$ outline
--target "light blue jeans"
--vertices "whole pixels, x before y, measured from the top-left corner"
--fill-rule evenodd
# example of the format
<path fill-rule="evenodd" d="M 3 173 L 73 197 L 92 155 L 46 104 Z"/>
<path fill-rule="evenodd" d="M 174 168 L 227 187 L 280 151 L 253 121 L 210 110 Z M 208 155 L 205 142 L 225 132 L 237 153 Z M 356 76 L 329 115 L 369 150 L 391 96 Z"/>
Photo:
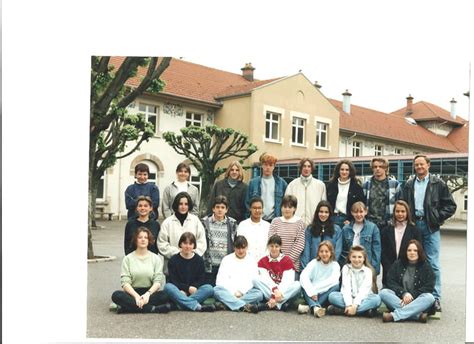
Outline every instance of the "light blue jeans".
<path fill-rule="evenodd" d="M 277 309 L 281 309 L 282 304 L 286 302 L 299 295 L 301 288 L 299 281 L 293 281 L 291 284 L 282 286 L 280 284 L 278 288 L 281 293 L 282 293 L 284 297 L 281 302 L 277 303 Z M 271 298 L 272 292 L 270 288 L 264 283 L 258 279 L 254 279 L 253 282 L 254 287 L 262 291 L 265 300 L 269 300 Z"/>
<path fill-rule="evenodd" d="M 406 320 L 407 319 L 418 320 L 421 313 L 429 309 L 433 304 L 435 300 L 434 296 L 429 293 L 423 293 L 421 294 L 411 302 L 409 304 L 402 307 L 400 303 L 402 301 L 395 293 L 395 292 L 389 289 L 382 289 L 380 292 L 380 296 L 385 305 L 391 310 L 394 321 Z"/>
<path fill-rule="evenodd" d="M 356 314 L 360 314 L 365 312 L 371 309 L 377 309 L 381 303 L 381 299 L 379 295 L 375 294 L 370 294 L 364 299 L 363 299 L 361 303 L 357 308 Z M 344 310 L 346 306 L 350 306 L 345 304 L 343 296 L 341 292 L 336 292 L 329 293 L 329 303 Z"/>
<path fill-rule="evenodd" d="M 240 298 L 235 297 L 233 294 L 223 287 L 219 286 L 214 286 L 214 295 L 215 299 L 224 303 L 227 307 L 233 311 L 238 310 L 246 304 L 259 302 L 263 300 L 263 292 L 256 288 L 251 289 Z"/>
<path fill-rule="evenodd" d="M 212 286 L 208 284 L 205 284 L 199 287 L 197 291 L 193 294 L 189 296 L 184 295 L 174 284 L 170 283 L 166 283 L 164 289 L 169 298 L 179 306 L 182 308 L 192 310 L 194 311 L 201 308 L 201 303 L 208 298 L 213 296 L 214 292 Z"/>
<path fill-rule="evenodd" d="M 440 251 L 440 231 L 431 232 L 425 221 L 416 220 L 416 226 L 419 228 L 422 235 L 422 244 L 427 258 L 434 272 L 436 279 L 433 295 L 436 299 L 441 299 L 441 282 Z"/>
<path fill-rule="evenodd" d="M 302 289 L 303 291 L 303 295 L 305 299 L 307 304 L 311 307 L 316 307 L 314 306 L 320 307 L 324 307 L 327 303 L 329 296 L 332 292 L 338 292 L 340 288 L 339 284 L 337 284 L 326 291 L 322 293 L 318 294 L 318 299 L 319 300 L 315 301 L 308 295 L 304 289 Z"/>

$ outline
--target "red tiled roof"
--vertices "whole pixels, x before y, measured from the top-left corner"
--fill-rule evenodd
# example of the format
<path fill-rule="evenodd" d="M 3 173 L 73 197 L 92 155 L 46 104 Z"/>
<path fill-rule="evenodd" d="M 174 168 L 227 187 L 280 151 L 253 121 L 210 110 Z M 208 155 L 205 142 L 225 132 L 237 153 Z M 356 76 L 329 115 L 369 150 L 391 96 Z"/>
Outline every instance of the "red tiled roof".
<path fill-rule="evenodd" d="M 468 152 L 469 134 L 469 125 L 467 121 L 463 126 L 453 129 L 449 135 L 447 137 L 450 142 L 457 148 L 459 152 Z"/>
<path fill-rule="evenodd" d="M 354 132 L 384 139 L 390 139 L 396 141 L 449 151 L 457 152 L 458 150 L 447 138 L 435 134 L 419 125 L 413 125 L 406 122 L 405 118 L 354 105 L 351 105 L 351 111 L 350 115 L 346 113 L 342 110 L 342 102 L 333 99 L 329 99 L 332 104 L 340 111 L 340 129 Z"/>
<path fill-rule="evenodd" d="M 241 74 L 237 74 L 216 69 L 178 59 L 172 58 L 169 66 L 163 73 L 160 79 L 164 80 L 166 85 L 162 93 L 206 102 L 219 104 L 216 100 L 217 95 L 221 96 L 228 96 L 234 94 L 248 92 L 254 88 L 270 82 L 276 79 L 259 81 L 258 79 L 251 82 L 245 79 Z M 138 86 L 140 80 L 146 73 L 146 68 L 139 68 L 138 72 L 136 77 L 130 79 L 127 83 L 131 86 Z M 114 65 L 118 68 L 123 61 L 125 57 L 112 57 L 110 63 Z"/>
<path fill-rule="evenodd" d="M 409 116 L 417 121 L 440 120 L 448 121 L 454 124 L 464 124 L 464 120 L 458 117 L 453 119 L 448 111 L 440 107 L 425 101 L 421 101 L 413 104 L 412 107 L 412 114 Z M 406 107 L 405 107 L 391 113 L 393 115 L 405 117 L 406 111 Z"/>

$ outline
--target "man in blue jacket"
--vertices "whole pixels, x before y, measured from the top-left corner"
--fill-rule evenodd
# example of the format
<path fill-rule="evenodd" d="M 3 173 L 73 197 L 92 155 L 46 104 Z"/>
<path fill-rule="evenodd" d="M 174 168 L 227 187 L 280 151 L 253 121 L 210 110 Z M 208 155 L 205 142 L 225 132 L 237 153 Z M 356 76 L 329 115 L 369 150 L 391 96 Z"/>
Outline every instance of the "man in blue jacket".
<path fill-rule="evenodd" d="M 249 205 L 252 198 L 257 196 L 262 198 L 264 206 L 263 213 L 263 219 L 269 222 L 274 218 L 281 216 L 281 203 L 287 187 L 286 181 L 282 178 L 274 174 L 273 173 L 277 159 L 275 156 L 265 153 L 260 156 L 260 161 L 262 168 L 262 176 L 256 177 L 250 180 L 245 200 L 246 210 L 246 218 L 250 217 Z"/>
<path fill-rule="evenodd" d="M 401 198 L 409 204 L 413 216 L 416 220 L 416 225 L 421 231 L 424 250 L 434 272 L 436 277 L 435 288 L 433 294 L 435 298 L 434 311 L 441 311 L 440 299 L 441 297 L 441 280 L 439 254 L 440 248 L 440 226 L 455 213 L 457 206 L 445 182 L 439 178 L 429 173 L 430 163 L 430 158 L 423 154 L 419 154 L 414 157 L 413 163 L 416 174 L 416 176 L 407 181 L 403 189 Z"/>

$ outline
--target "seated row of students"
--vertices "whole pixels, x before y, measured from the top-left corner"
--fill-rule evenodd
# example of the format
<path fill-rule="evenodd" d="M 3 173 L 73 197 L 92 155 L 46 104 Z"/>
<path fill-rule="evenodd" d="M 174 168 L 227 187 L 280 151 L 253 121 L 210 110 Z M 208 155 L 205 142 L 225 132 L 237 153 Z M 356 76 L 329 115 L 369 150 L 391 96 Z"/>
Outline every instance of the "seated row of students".
<path fill-rule="evenodd" d="M 123 290 L 114 292 L 111 299 L 119 306 L 120 312 L 166 313 L 175 309 L 208 312 L 226 309 L 256 313 L 260 311 L 274 309 L 287 310 L 292 299 L 300 294 L 300 287 L 308 305 L 299 305 L 298 313 L 310 313 L 322 318 L 326 313 L 336 315 L 364 315 L 373 318 L 382 300 L 392 312 L 383 313 L 383 322 L 416 319 L 422 322 L 427 322 L 427 311 L 433 303 L 434 274 L 424 255 L 422 245 L 416 240 L 411 240 L 406 250 L 389 270 L 387 287 L 377 295 L 376 276 L 363 247 L 358 244 L 350 249 L 347 262 L 342 269 L 342 283 L 339 287 L 340 267 L 335 261 L 334 248 L 330 241 L 322 241 L 318 247 L 317 255 L 303 270 L 299 281 L 295 280 L 294 265 L 290 258 L 281 252 L 282 240 L 278 235 L 272 235 L 268 241 L 268 256 L 262 257 L 257 264 L 247 253 L 248 242 L 244 236 L 237 236 L 233 242 L 234 252 L 225 256 L 221 263 L 214 288 L 206 282 L 203 258 L 194 252 L 197 243 L 194 235 L 189 232 L 183 233 L 179 240 L 179 253 L 171 257 L 168 268 L 168 281 L 164 287 L 163 258 L 149 251 L 148 246 L 153 243 L 153 235 L 146 227 L 140 227 L 133 236 L 136 249 L 123 259 L 121 279 Z M 204 306 L 204 300 L 213 297 L 220 302 Z"/>

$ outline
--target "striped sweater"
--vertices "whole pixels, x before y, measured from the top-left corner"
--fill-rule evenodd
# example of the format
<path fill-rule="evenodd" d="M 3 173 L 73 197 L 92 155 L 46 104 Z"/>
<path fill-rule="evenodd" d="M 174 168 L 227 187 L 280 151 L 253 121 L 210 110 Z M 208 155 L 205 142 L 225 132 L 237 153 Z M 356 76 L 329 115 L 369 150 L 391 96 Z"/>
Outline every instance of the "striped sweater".
<path fill-rule="evenodd" d="M 300 272 L 300 256 L 303 251 L 305 244 L 305 226 L 301 218 L 295 216 L 288 220 L 287 220 L 282 217 L 275 218 L 270 225 L 269 236 L 270 237 L 275 234 L 279 235 L 282 240 L 282 245 L 281 249 L 284 254 L 289 256 L 293 262 L 296 271 Z"/>

